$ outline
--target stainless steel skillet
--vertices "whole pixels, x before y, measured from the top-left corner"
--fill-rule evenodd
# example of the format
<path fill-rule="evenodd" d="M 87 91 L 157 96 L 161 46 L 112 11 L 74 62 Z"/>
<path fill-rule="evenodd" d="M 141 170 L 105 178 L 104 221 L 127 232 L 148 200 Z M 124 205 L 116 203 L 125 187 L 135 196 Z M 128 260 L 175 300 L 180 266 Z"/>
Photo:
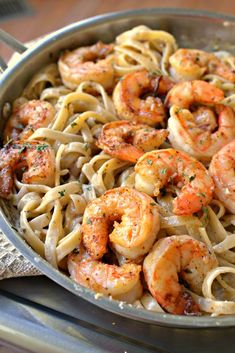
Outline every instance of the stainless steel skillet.
<path fill-rule="evenodd" d="M 210 50 L 217 49 L 228 50 L 235 54 L 235 39 L 232 35 L 235 28 L 235 18 L 230 16 L 214 14 L 201 11 L 197 11 L 170 9 L 145 9 L 111 14 L 96 17 L 80 22 L 72 24 L 48 36 L 32 48 L 25 50 L 20 59 L 13 67 L 6 69 L 0 78 L 0 111 L 1 113 L 5 103 L 13 101 L 21 92 L 31 77 L 45 64 L 56 60 L 62 50 L 96 42 L 99 39 L 106 42 L 111 42 L 118 34 L 139 24 L 144 24 L 153 28 L 169 31 L 175 36 L 180 46 L 206 49 Z M 10 240 L 26 258 L 30 260 L 41 272 L 76 295 L 108 311 L 143 322 L 174 328 L 211 328 L 220 327 L 224 329 L 235 325 L 235 317 L 201 317 L 193 318 L 156 313 L 137 309 L 125 304 L 121 305 L 116 301 L 111 301 L 107 298 L 95 299 L 92 292 L 79 286 L 63 274 L 56 270 L 44 260 L 37 255 L 22 239 L 13 226 L 14 213 L 8 203 L 1 199 L 0 227 Z M 3 128 L 4 120 L 0 118 L 0 132 Z"/>

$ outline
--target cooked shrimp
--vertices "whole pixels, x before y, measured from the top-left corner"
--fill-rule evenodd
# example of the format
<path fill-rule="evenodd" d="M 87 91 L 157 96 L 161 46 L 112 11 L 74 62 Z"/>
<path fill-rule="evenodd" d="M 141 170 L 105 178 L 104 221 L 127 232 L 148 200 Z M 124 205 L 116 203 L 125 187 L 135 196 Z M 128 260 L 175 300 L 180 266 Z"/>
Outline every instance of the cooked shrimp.
<path fill-rule="evenodd" d="M 200 79 L 203 75 L 208 74 L 214 74 L 234 83 L 235 83 L 235 74 L 234 70 L 225 63 L 218 58 L 212 53 L 208 53 L 201 50 L 189 49 L 179 49 L 169 58 L 170 68 L 170 73 L 173 78 L 177 81 L 191 80 Z"/>
<path fill-rule="evenodd" d="M 210 161 L 214 154 L 216 153 L 224 146 L 235 138 L 235 114 L 231 108 L 223 105 L 215 105 L 214 110 L 207 107 L 201 107 L 192 113 L 186 109 L 181 109 L 177 106 L 173 106 L 170 110 L 170 118 L 168 121 L 169 139 L 173 147 L 188 153 L 198 159 L 205 162 Z"/>
<path fill-rule="evenodd" d="M 44 184 L 50 186 L 54 184 L 55 168 L 55 161 L 54 150 L 48 144 L 37 141 L 17 141 L 13 143 L 10 143 L 5 147 L 0 150 L 0 158 L 1 162 L 0 167 L 0 196 L 6 198 L 10 195 L 13 187 L 14 179 L 14 173 L 17 173 L 22 176 L 22 182 L 28 184 Z"/>
<path fill-rule="evenodd" d="M 189 215 L 200 210 L 202 207 L 207 205 L 211 200 L 214 187 L 213 182 L 206 169 L 201 163 L 187 154 L 170 148 L 170 149 L 159 150 L 148 152 L 141 157 L 140 158 L 135 166 L 136 175 L 135 186 L 137 190 L 144 192 L 152 196 L 158 196 L 161 188 L 165 187 L 170 182 L 178 187 L 182 188 L 180 194 L 173 200 L 173 212 L 178 215 Z"/>
<path fill-rule="evenodd" d="M 101 148 L 107 153 L 117 158 L 135 163 L 144 153 L 144 152 L 156 149 L 164 142 L 168 134 L 167 130 L 157 130 L 147 125 L 133 123 L 129 121 L 117 121 L 108 123 L 103 126 L 100 136 L 99 136 L 97 145 Z"/>
<path fill-rule="evenodd" d="M 110 240 L 113 248 L 119 253 L 130 259 L 135 259 L 147 253 L 151 247 L 155 240 L 160 227 L 158 210 L 152 198 L 134 189 L 123 187 L 108 190 L 105 194 L 89 203 L 84 213 L 82 228 L 83 238 L 83 242 L 87 250 L 93 259 L 100 259 L 107 251 L 108 240 Z"/>
<path fill-rule="evenodd" d="M 113 87 L 114 81 L 114 72 L 112 64 L 112 58 L 111 54 L 113 50 L 113 44 L 105 44 L 101 42 L 97 42 L 97 43 L 91 46 L 83 47 L 78 48 L 72 51 L 68 51 L 63 54 L 60 58 L 58 62 L 59 71 L 63 81 L 64 85 L 71 89 L 76 89 L 79 84 L 84 81 L 93 81 L 101 84 L 105 89 L 109 89 Z"/>
<path fill-rule="evenodd" d="M 15 110 L 11 116 L 8 120 L 6 126 L 4 130 L 4 141 L 6 142 L 11 139 L 14 140 L 25 140 L 32 135 L 35 130 L 39 128 L 48 126 L 53 119 L 55 114 L 55 110 L 53 106 L 48 102 L 40 100 L 32 100 L 25 103 Z"/>
<path fill-rule="evenodd" d="M 143 123 L 152 126 L 163 121 L 166 116 L 164 105 L 158 95 L 165 95 L 173 86 L 173 84 L 168 77 L 164 77 L 153 74 L 145 70 L 141 70 L 125 75 L 116 86 L 113 93 L 113 101 L 120 119 L 124 119 L 139 123 Z M 144 96 L 147 98 L 142 98 Z"/>
<path fill-rule="evenodd" d="M 215 194 L 219 199 L 231 213 L 235 214 L 235 177 L 234 173 L 235 165 L 235 140 L 234 140 L 228 144 L 221 149 L 218 153 L 214 155 L 210 164 L 209 171 L 214 181 L 215 185 Z"/>
<path fill-rule="evenodd" d="M 175 85 L 168 93 L 166 98 L 165 103 L 167 107 L 171 107 L 172 105 L 176 105 L 182 108 L 189 109 L 192 104 L 214 105 L 216 103 L 220 103 L 224 98 L 224 94 L 222 90 L 205 81 L 196 80 L 194 81 L 186 82 L 182 82 Z"/>
<path fill-rule="evenodd" d="M 115 299 L 124 300 L 127 302 L 131 303 L 141 297 L 142 293 L 142 286 L 140 280 L 140 276 L 141 266 L 131 263 L 125 264 L 121 266 L 106 264 L 91 258 L 79 252 L 79 254 L 70 254 L 68 260 L 68 269 L 72 278 L 81 285 L 94 291 L 109 296 L 111 296 Z"/>
<path fill-rule="evenodd" d="M 200 315 L 200 309 L 191 296 L 179 282 L 178 276 L 185 281 L 192 291 L 200 295 L 203 281 L 207 273 L 218 265 L 216 258 L 210 252 L 205 244 L 187 235 L 173 236 L 161 239 L 156 243 L 150 252 L 146 257 L 143 265 L 144 275 L 150 292 L 160 305 L 169 313 L 181 315 Z"/>

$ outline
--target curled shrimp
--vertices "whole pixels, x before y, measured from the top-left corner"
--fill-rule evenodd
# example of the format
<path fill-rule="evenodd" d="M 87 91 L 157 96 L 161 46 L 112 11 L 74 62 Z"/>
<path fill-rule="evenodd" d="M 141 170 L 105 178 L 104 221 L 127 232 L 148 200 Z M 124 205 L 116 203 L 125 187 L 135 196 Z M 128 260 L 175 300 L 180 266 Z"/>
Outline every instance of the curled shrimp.
<path fill-rule="evenodd" d="M 148 252 L 155 240 L 160 227 L 160 223 L 158 210 L 152 198 L 134 189 L 123 187 L 108 190 L 105 194 L 89 203 L 84 213 L 82 228 L 83 239 L 83 243 L 90 256 L 94 259 L 100 259 L 107 251 L 108 240 L 110 240 L 112 247 L 119 253 L 129 259 L 136 259 Z"/>
<path fill-rule="evenodd" d="M 201 107 L 193 112 L 192 113 L 186 109 L 181 109 L 177 106 L 172 106 L 170 110 L 170 118 L 168 122 L 169 139 L 173 147 L 188 153 L 194 157 L 204 162 L 210 161 L 214 154 L 216 153 L 224 146 L 235 138 L 235 116 L 233 110 L 229 107 L 219 104 L 215 105 L 213 110 L 207 107 Z"/>
<path fill-rule="evenodd" d="M 164 105 L 158 95 L 165 95 L 173 85 L 173 84 L 168 77 L 159 76 L 145 70 L 141 70 L 125 75 L 116 86 L 113 93 L 113 101 L 120 119 L 124 119 L 139 123 L 143 123 L 152 126 L 163 121 L 166 116 Z"/>
<path fill-rule="evenodd" d="M 179 194 L 173 201 L 173 212 L 177 215 L 189 215 L 200 210 L 211 201 L 214 187 L 213 181 L 207 172 L 206 168 L 198 161 L 185 153 L 175 150 L 170 148 L 170 149 L 159 150 L 146 153 L 140 158 L 135 166 L 136 175 L 135 184 L 136 189 L 152 196 L 158 196 L 161 188 L 165 187 L 170 182 L 177 187 L 182 188 Z"/>
<path fill-rule="evenodd" d="M 169 58 L 170 68 L 170 73 L 173 78 L 177 81 L 191 80 L 200 79 L 203 75 L 208 74 L 214 74 L 234 83 L 235 83 L 235 73 L 232 67 L 230 67 L 212 53 L 208 53 L 201 50 L 189 49 L 179 49 Z"/>
<path fill-rule="evenodd" d="M 234 174 L 235 162 L 235 140 L 234 140 L 228 144 L 221 149 L 218 153 L 214 155 L 210 164 L 209 171 L 214 181 L 215 187 L 215 194 L 219 199 L 231 213 L 235 214 L 235 178 Z"/>
<path fill-rule="evenodd" d="M 103 126 L 100 136 L 99 136 L 97 145 L 101 148 L 107 153 L 117 158 L 135 163 L 144 153 L 144 152 L 156 149 L 164 142 L 168 134 L 167 130 L 157 130 L 147 125 L 133 123 L 129 121 L 117 121 L 108 123 Z"/>
<path fill-rule="evenodd" d="M 199 80 L 195 80 L 188 82 L 181 82 L 175 85 L 168 93 L 166 97 L 165 103 L 167 107 L 171 107 L 172 105 L 176 105 L 182 108 L 189 109 L 191 105 L 195 104 L 212 105 L 219 103 L 224 99 L 224 92 L 220 89 L 207 82 Z"/>
<path fill-rule="evenodd" d="M 23 104 L 18 108 L 14 110 L 7 122 L 4 131 L 4 141 L 6 142 L 11 139 L 14 140 L 25 140 L 32 135 L 34 131 L 41 127 L 45 127 L 49 125 L 52 121 L 55 114 L 55 110 L 53 106 L 48 102 L 40 100 L 32 100 Z"/>
<path fill-rule="evenodd" d="M 141 266 L 132 263 L 128 263 L 121 266 L 103 263 L 100 261 L 95 260 L 80 251 L 79 254 L 70 254 L 68 260 L 68 269 L 72 278 L 81 285 L 104 295 L 111 296 L 115 299 L 123 300 L 127 302 L 131 303 L 141 297 L 142 293 L 142 286 L 140 280 L 140 276 Z"/>
<path fill-rule="evenodd" d="M 110 55 L 113 51 L 113 44 L 105 44 L 99 41 L 95 44 L 91 46 L 81 47 L 74 50 L 65 52 L 59 59 L 58 64 L 59 71 L 63 81 L 64 85 L 71 89 L 76 89 L 79 84 L 84 81 L 93 81 L 101 84 L 105 89 L 109 89 L 113 87 L 114 81 L 114 72 L 112 64 L 112 56 Z"/>
<path fill-rule="evenodd" d="M 188 285 L 192 291 L 200 295 L 203 281 L 207 273 L 218 265 L 216 257 L 211 253 L 205 244 L 187 235 L 172 236 L 158 240 L 150 252 L 146 257 L 143 265 L 144 275 L 150 292 L 160 305 L 169 313 L 181 315 L 200 315 L 200 309 L 191 296 L 179 282 L 178 277 L 184 280 Z"/>
<path fill-rule="evenodd" d="M 52 186 L 54 182 L 55 174 L 55 159 L 54 150 L 47 143 L 36 141 L 17 141 L 13 143 L 10 143 L 5 147 L 0 150 L 0 158 L 1 162 L 0 167 L 0 197 L 7 198 L 11 193 L 14 182 L 14 174 L 16 173 L 22 176 L 22 182 L 28 184 L 42 184 Z"/>

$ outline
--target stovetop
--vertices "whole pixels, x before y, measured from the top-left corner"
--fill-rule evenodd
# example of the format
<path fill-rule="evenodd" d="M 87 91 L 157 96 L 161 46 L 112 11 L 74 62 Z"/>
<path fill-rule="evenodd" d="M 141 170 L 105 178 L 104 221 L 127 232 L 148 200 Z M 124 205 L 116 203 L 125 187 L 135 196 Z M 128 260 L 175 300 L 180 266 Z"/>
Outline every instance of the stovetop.
<path fill-rule="evenodd" d="M 114 314 L 107 312 L 77 297 L 43 276 L 35 277 L 21 278 L 4 280 L 0 282 L 0 306 L 1 310 L 0 319 L 0 339 L 22 349 L 22 352 L 43 352 L 47 353 L 51 352 L 56 353 L 74 352 L 89 353 L 153 353 L 167 353 L 166 351 L 156 347 L 155 340 L 150 340 L 151 332 L 151 325 L 144 324 L 118 316 Z"/>
<path fill-rule="evenodd" d="M 38 353 L 170 353 L 208 353 L 235 352 L 234 327 L 220 328 L 205 328 L 197 329 L 171 328 L 128 319 L 104 310 L 74 295 L 44 276 L 10 279 L 0 281 L 0 344 L 10 348 L 6 348 L 4 352 L 25 353 L 29 352 Z M 229 350 L 225 349 L 229 344 Z"/>

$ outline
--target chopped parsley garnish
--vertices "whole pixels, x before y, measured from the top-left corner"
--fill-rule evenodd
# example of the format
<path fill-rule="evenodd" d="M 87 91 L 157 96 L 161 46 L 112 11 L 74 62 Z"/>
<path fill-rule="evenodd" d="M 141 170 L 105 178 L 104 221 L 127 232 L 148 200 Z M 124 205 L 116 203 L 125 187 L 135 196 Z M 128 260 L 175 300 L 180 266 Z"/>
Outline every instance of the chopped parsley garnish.
<path fill-rule="evenodd" d="M 199 192 L 197 195 L 199 196 L 206 197 L 205 193 Z"/>
<path fill-rule="evenodd" d="M 149 204 L 152 206 L 156 206 L 156 203 L 152 202 Z"/>
<path fill-rule="evenodd" d="M 204 206 L 202 206 L 201 210 L 202 210 L 204 214 L 208 215 L 208 208 Z"/>
<path fill-rule="evenodd" d="M 88 217 L 86 224 L 91 225 L 92 223 L 91 219 L 89 218 Z"/>
<path fill-rule="evenodd" d="M 156 69 L 157 70 L 152 71 L 148 73 L 148 77 L 151 79 L 151 78 L 155 78 L 155 76 L 159 76 L 162 75 L 161 71 Z"/>
<path fill-rule="evenodd" d="M 72 128 L 73 127 L 74 127 L 78 124 L 75 122 L 73 122 L 70 124 Z"/>
<path fill-rule="evenodd" d="M 202 221 L 205 227 L 208 223 L 209 219 L 209 211 L 207 207 L 203 206 L 202 205 L 201 210 L 203 213 L 202 217 Z"/>
<path fill-rule="evenodd" d="M 39 152 L 44 151 L 47 147 L 48 149 L 48 145 L 46 144 L 41 144 L 43 145 L 38 145 L 36 148 L 37 151 Z"/>
<path fill-rule="evenodd" d="M 61 190 L 63 191 L 58 191 L 58 192 L 61 197 L 65 196 L 65 190 Z"/>
<path fill-rule="evenodd" d="M 164 168 L 159 171 L 161 173 L 159 174 L 165 175 L 167 172 L 167 168 Z"/>
<path fill-rule="evenodd" d="M 150 165 L 154 164 L 153 163 L 153 161 L 149 159 L 148 158 L 147 163 Z"/>
<path fill-rule="evenodd" d="M 192 181 L 196 178 L 196 175 L 193 175 L 189 177 L 189 181 L 191 182 Z"/>
<path fill-rule="evenodd" d="M 180 113 L 182 110 L 181 108 L 177 108 L 176 107 L 175 112 L 176 115 Z"/>

